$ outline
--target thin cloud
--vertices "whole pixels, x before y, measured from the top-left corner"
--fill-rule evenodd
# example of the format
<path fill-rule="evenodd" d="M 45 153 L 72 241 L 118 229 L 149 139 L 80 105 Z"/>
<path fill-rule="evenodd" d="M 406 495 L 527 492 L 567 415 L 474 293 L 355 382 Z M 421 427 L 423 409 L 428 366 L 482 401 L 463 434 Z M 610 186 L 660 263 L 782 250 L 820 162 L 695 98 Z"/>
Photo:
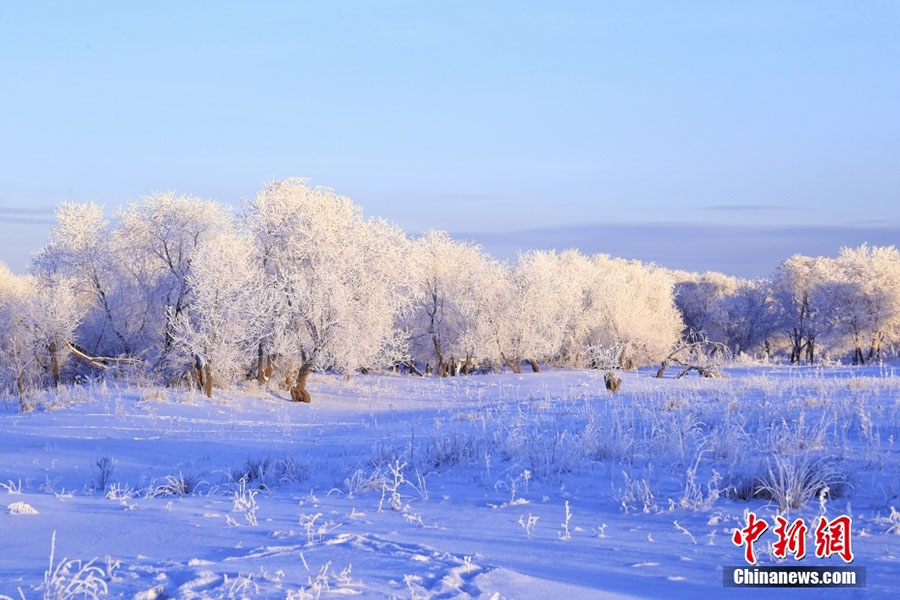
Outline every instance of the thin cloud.
<path fill-rule="evenodd" d="M 0 205 L 0 215 L 39 215 L 52 214 L 54 210 L 52 206 L 34 207 L 26 207 L 16 206 Z"/>
<path fill-rule="evenodd" d="M 0 214 L 0 223 L 16 224 L 21 225 L 51 225 L 55 223 L 55 219 L 51 216 L 43 217 L 22 216 L 6 215 Z"/>
<path fill-rule="evenodd" d="M 847 223 L 848 226 L 871 227 L 897 227 L 898 223 L 893 220 L 874 218 L 871 219 L 866 219 L 854 220 Z"/>
<path fill-rule="evenodd" d="M 45 225 L 52 224 L 56 221 L 53 215 L 53 207 L 48 206 L 36 207 L 8 206 L 0 205 L 0 223 L 5 223 L 23 225 Z"/>
<path fill-rule="evenodd" d="M 779 205 L 751 204 L 742 204 L 726 205 L 711 205 L 700 208 L 703 210 L 725 212 L 772 212 L 795 211 L 800 209 L 794 207 Z"/>

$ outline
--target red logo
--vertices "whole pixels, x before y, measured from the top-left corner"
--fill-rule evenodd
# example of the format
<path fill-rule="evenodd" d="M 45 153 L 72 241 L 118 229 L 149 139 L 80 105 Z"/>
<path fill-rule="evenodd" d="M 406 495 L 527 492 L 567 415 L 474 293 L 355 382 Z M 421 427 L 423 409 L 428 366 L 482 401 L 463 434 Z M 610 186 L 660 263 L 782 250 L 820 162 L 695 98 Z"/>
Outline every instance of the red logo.
<path fill-rule="evenodd" d="M 753 512 L 748 512 L 748 523 L 746 527 L 742 529 L 735 529 L 732 538 L 733 543 L 738 546 L 745 546 L 745 560 L 750 564 L 756 564 L 756 557 L 753 550 L 753 543 L 768 529 L 768 525 L 764 519 L 758 519 Z"/>
<path fill-rule="evenodd" d="M 840 556 L 844 562 L 848 563 L 852 562 L 854 558 L 851 547 L 851 517 L 842 515 L 829 522 L 824 517 L 820 517 L 815 531 L 816 547 L 815 553 L 817 557 L 824 558 L 836 554 Z"/>
<path fill-rule="evenodd" d="M 840 556 L 844 562 L 849 563 L 854 560 L 851 544 L 851 532 L 852 520 L 850 516 L 842 515 L 830 521 L 820 516 L 815 531 L 815 557 L 826 558 L 834 554 Z M 773 545 L 773 555 L 784 560 L 790 553 L 796 561 L 803 559 L 806 554 L 806 535 L 809 530 L 805 522 L 799 518 L 790 523 L 783 516 L 776 516 L 773 531 L 777 538 Z M 755 565 L 757 561 L 753 546 L 770 527 L 765 519 L 758 518 L 753 512 L 748 512 L 746 527 L 734 529 L 732 541 L 735 545 L 744 547 L 746 563 Z"/>

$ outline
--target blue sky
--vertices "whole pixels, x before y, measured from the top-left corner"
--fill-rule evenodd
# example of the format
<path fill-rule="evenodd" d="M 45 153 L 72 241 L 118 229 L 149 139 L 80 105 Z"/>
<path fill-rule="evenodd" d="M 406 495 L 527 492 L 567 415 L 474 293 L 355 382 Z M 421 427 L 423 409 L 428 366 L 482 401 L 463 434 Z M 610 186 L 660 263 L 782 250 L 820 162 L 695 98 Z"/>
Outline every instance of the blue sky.
<path fill-rule="evenodd" d="M 371 215 L 384 216 L 413 232 L 434 226 L 476 238 L 501 255 L 515 247 L 580 246 L 694 269 L 715 268 L 747 275 L 767 273 L 778 259 L 758 252 L 767 235 L 782 232 L 781 246 L 799 252 L 835 252 L 841 244 L 900 241 L 900 15 L 896 2 L 567 2 L 80 3 L 5 2 L 0 9 L 0 260 L 19 270 L 46 239 L 53 205 L 63 200 L 100 202 L 112 214 L 119 205 L 153 191 L 173 189 L 237 205 L 270 179 L 301 175 L 353 197 Z M 727 261 L 714 249 L 697 256 L 709 231 L 717 231 L 740 261 Z"/>

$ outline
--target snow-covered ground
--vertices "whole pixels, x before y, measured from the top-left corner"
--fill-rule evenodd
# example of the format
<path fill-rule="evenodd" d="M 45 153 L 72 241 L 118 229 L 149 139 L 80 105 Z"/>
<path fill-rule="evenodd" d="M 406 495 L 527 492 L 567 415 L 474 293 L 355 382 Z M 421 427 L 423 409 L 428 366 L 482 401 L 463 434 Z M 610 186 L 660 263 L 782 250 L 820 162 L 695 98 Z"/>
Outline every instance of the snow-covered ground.
<path fill-rule="evenodd" d="M 729 370 L 726 379 L 655 379 L 651 370 L 625 374 L 621 394 L 609 395 L 598 372 L 565 371 L 436 379 L 392 375 L 316 376 L 311 380 L 312 405 L 292 404 L 278 388 L 217 392 L 211 401 L 189 391 L 97 384 L 36 397 L 34 410 L 20 414 L 16 400 L 8 399 L 0 412 L 0 597 L 65 597 L 58 587 L 77 578 L 75 558 L 100 569 L 81 574 L 114 597 L 164 598 L 285 597 L 512 598 L 718 597 L 725 592 L 742 596 L 820 596 L 818 589 L 722 589 L 722 565 L 742 565 L 744 551 L 730 542 L 733 528 L 743 526 L 746 509 L 771 520 L 778 508 L 771 497 L 745 498 L 757 480 L 798 467 L 829 482 L 833 498 L 812 498 L 790 514 L 811 523 L 820 513 L 853 515 L 854 564 L 867 568 L 867 588 L 824 593 L 856 597 L 895 597 L 900 580 L 900 484 L 900 378 L 889 369 L 752 367 Z M 761 565 L 777 564 L 767 536 L 757 547 Z M 841 565 L 842 560 L 808 557 L 785 565 Z M 55 547 L 48 591 L 45 581 L 55 531 Z"/>

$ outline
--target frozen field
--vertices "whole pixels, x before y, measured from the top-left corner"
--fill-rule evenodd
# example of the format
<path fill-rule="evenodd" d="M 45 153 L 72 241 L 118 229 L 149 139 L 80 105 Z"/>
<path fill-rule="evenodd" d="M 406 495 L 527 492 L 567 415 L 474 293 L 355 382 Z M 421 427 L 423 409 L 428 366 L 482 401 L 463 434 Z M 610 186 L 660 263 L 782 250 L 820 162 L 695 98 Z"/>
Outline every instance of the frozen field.
<path fill-rule="evenodd" d="M 98 385 L 72 388 L 35 398 L 35 409 L 23 415 L 9 398 L 0 412 L 0 594 L 16 598 L 66 597 L 62 586 L 77 579 L 77 566 L 63 559 L 96 560 L 82 576 L 117 598 L 324 598 L 351 595 L 379 598 L 577 598 L 762 596 L 895 597 L 900 581 L 900 486 L 900 379 L 888 369 L 753 368 L 729 370 L 726 379 L 655 379 L 651 370 L 625 374 L 622 392 L 614 397 L 604 389 L 602 373 L 572 371 L 445 378 L 368 375 L 350 379 L 321 375 L 311 379 L 312 405 L 289 403 L 285 391 L 248 386 L 244 391 L 217 392 L 211 401 L 188 391 Z M 868 587 L 854 590 L 722 590 L 722 565 L 742 565 L 744 552 L 730 541 L 748 508 L 769 519 L 777 513 L 778 484 L 799 472 L 791 515 L 811 521 L 819 515 L 852 514 L 855 563 L 868 569 Z M 843 564 L 840 559 L 809 556 L 795 565 Z M 757 544 L 761 565 L 778 564 L 766 544 Z M 45 580 L 55 531 L 55 549 L 49 588 Z M 825 482 L 832 497 L 813 497 Z"/>

